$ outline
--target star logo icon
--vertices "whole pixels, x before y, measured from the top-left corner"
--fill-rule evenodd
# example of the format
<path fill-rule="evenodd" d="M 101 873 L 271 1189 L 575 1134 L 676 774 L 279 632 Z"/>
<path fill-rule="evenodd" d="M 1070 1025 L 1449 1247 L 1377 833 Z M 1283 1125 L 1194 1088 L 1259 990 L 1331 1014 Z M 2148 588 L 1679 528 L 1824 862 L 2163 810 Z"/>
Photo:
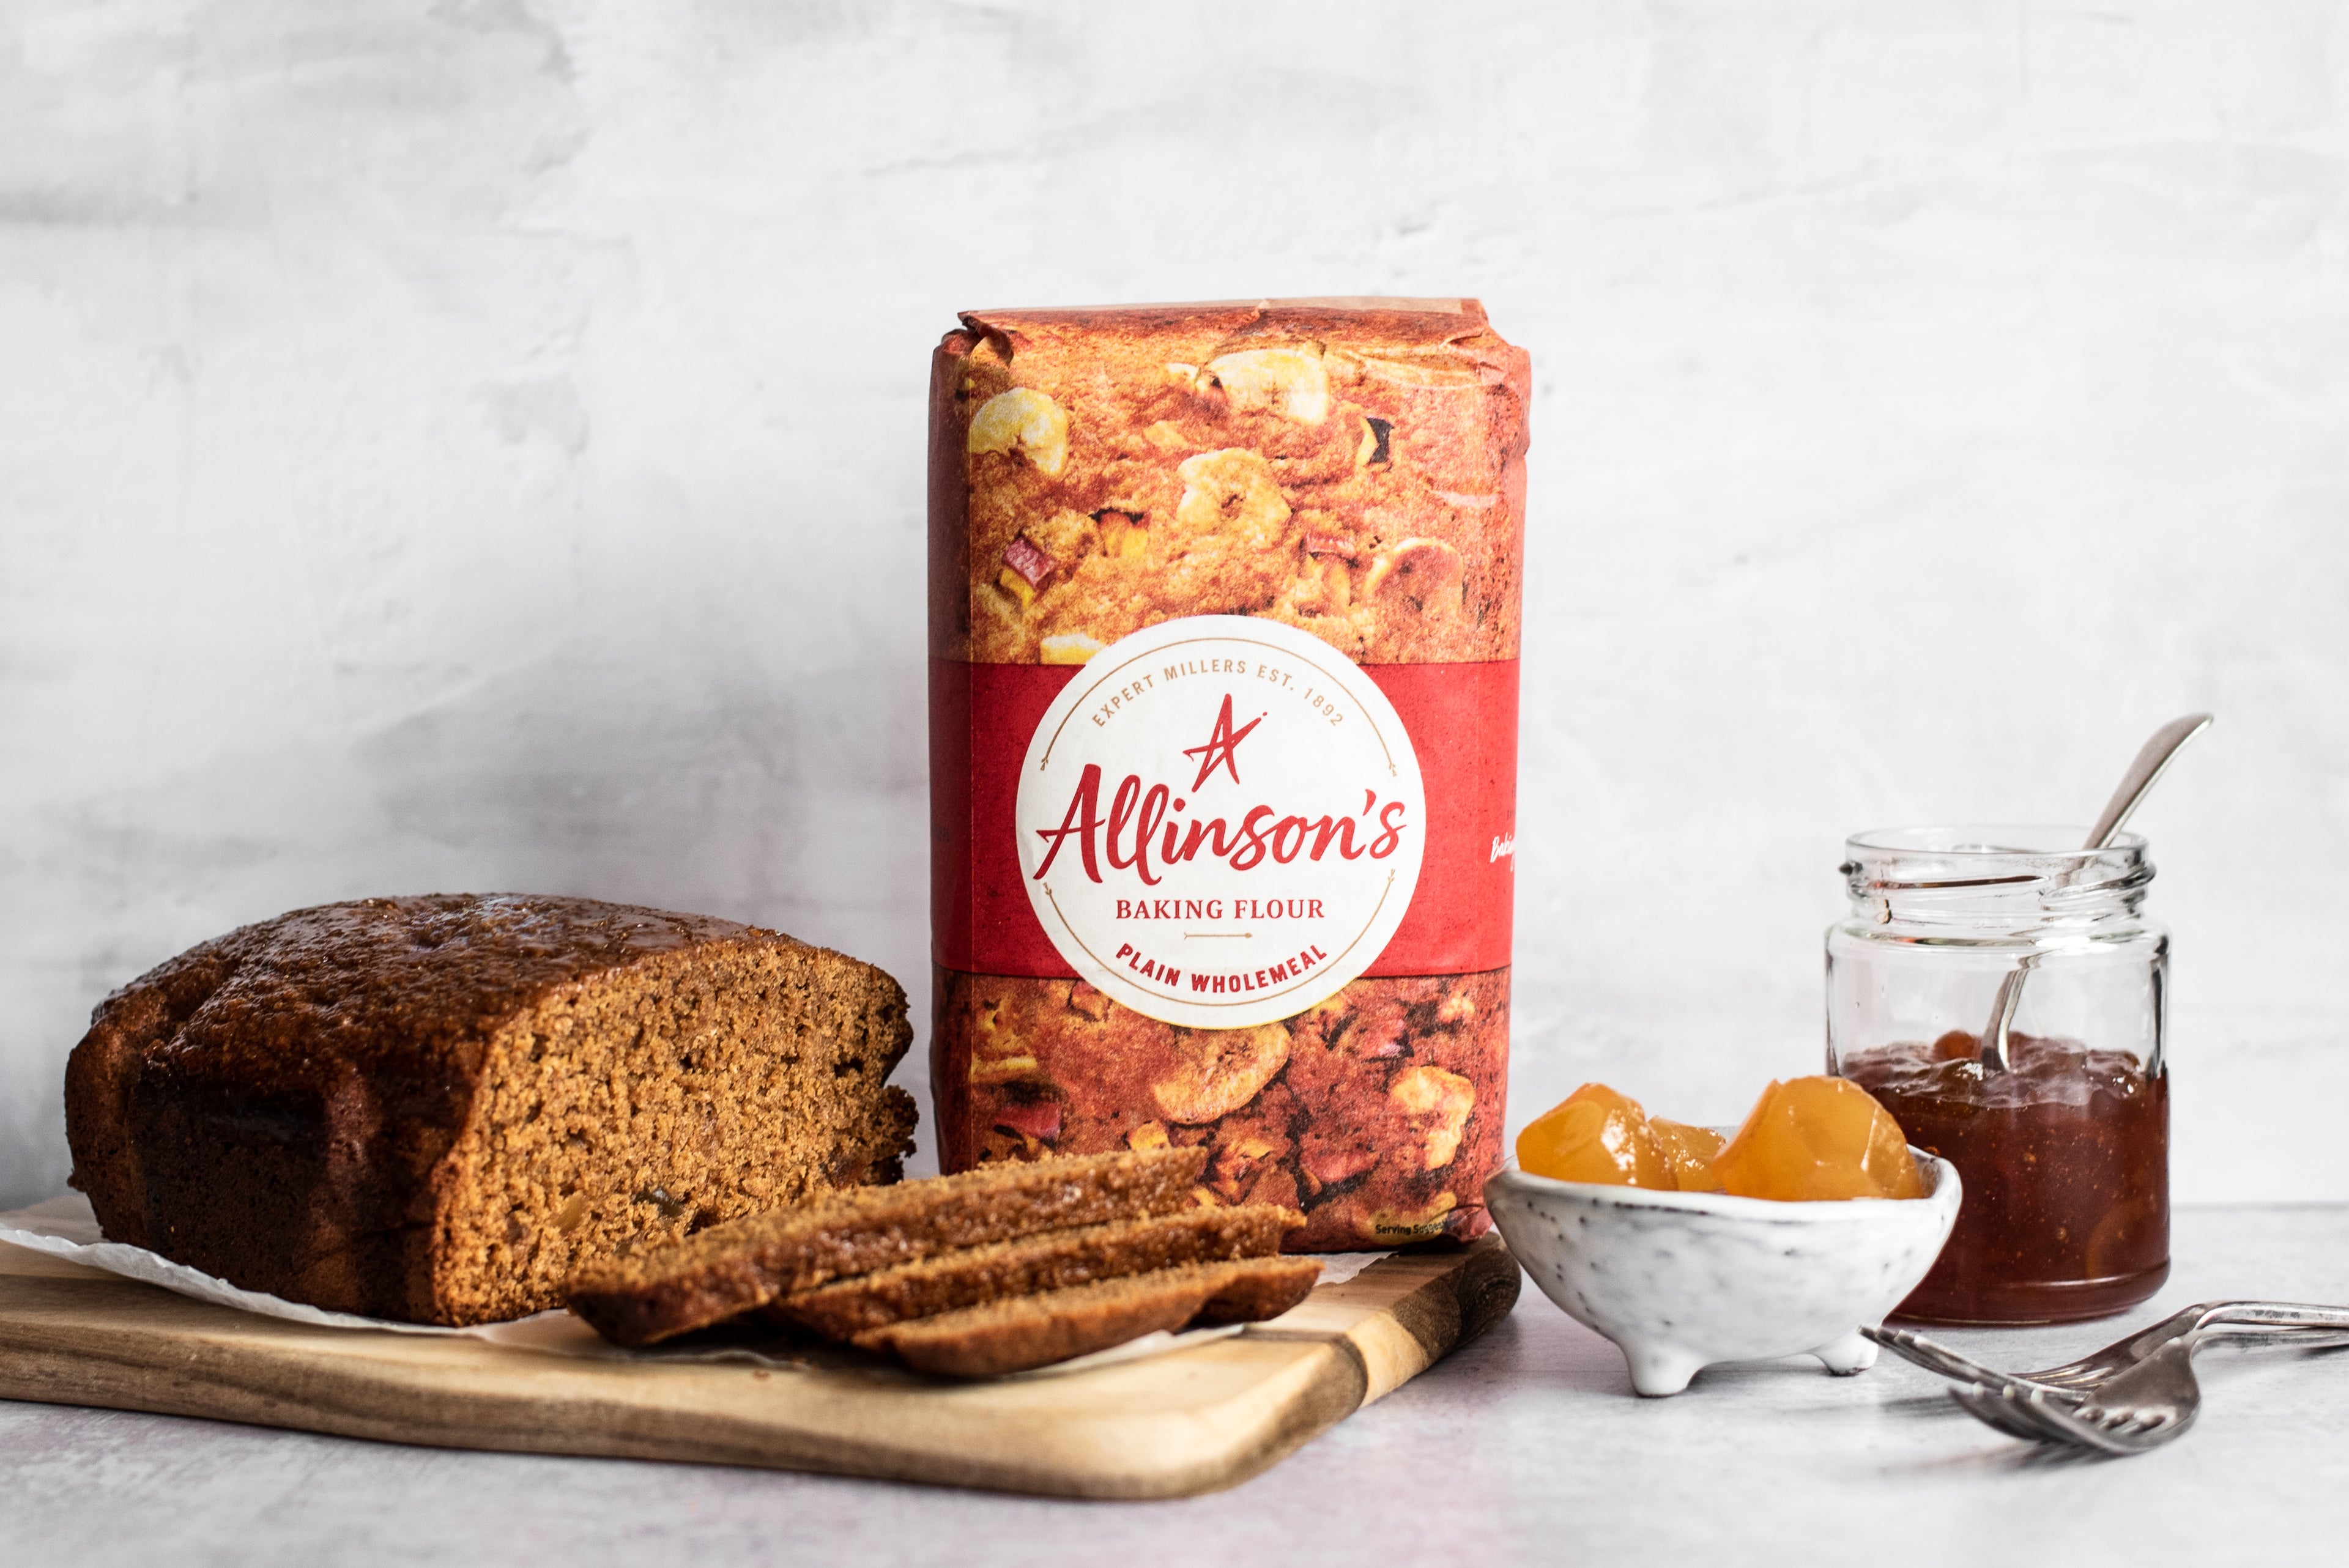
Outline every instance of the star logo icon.
<path fill-rule="evenodd" d="M 1236 752 L 1238 743 L 1260 724 L 1265 715 L 1261 714 L 1235 731 L 1232 696 L 1226 692 L 1211 737 L 1205 745 L 1184 749 L 1184 756 L 1201 758 L 1199 771 L 1191 789 L 1195 793 L 1219 766 L 1226 769 L 1236 784 L 1240 781 L 1236 764 Z"/>

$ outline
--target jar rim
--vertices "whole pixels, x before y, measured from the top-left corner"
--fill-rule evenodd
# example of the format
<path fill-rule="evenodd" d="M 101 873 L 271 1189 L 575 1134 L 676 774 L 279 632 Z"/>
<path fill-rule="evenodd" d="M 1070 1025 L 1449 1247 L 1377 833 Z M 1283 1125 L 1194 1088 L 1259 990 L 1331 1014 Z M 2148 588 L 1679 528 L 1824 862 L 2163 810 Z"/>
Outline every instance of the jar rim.
<path fill-rule="evenodd" d="M 2079 908 L 2084 901 L 2139 897 L 2154 875 L 2144 835 L 2120 832 L 2102 850 L 2078 848 L 2088 830 L 2066 825 L 1946 825 L 1871 830 L 1847 840 L 1847 859 L 1839 869 L 1855 901 L 1894 898 L 1913 913 L 1939 911 L 1954 915 L 2020 907 L 2015 900 L 2047 907 Z"/>
<path fill-rule="evenodd" d="M 2081 848 L 2087 827 L 2043 824 L 1938 824 L 1917 827 L 1871 829 L 1850 835 L 1846 841 L 1848 851 L 1878 854 L 1923 854 L 1957 860 L 1976 859 L 1984 863 L 2002 859 L 2025 858 L 2043 863 L 2053 861 L 2089 861 L 2098 857 L 2143 851 L 2148 841 L 2143 835 L 2127 831 L 2116 833 L 2104 849 Z"/>

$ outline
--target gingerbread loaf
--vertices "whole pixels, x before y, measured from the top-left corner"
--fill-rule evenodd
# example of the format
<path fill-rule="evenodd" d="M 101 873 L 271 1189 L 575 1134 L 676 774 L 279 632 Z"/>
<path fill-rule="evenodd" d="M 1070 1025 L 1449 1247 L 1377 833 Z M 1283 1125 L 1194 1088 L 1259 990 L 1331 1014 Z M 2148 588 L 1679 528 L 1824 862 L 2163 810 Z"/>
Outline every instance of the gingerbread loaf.
<path fill-rule="evenodd" d="M 564 897 L 464 895 L 369 900 L 297 911 L 211 941 L 160 966 L 103 1002 L 68 1063 L 65 1103 L 76 1186 L 88 1194 L 105 1233 L 250 1288 L 333 1309 L 419 1323 L 465 1326 L 553 1306 L 577 1268 L 836 1190 L 896 1181 L 917 1114 L 909 1098 L 885 1082 L 910 1041 L 903 989 L 873 965 L 772 933 L 724 921 Z"/>
<path fill-rule="evenodd" d="M 1516 726 L 1530 366 L 1471 300 L 1361 300 L 968 312 L 934 356 L 929 439 L 935 1119 L 944 1169 L 1123 1148 L 1198 1147 L 1208 1153 L 1202 1200 L 1302 1210 L 1290 1250 L 1340 1250 L 1476 1236 L 1488 1227 L 1481 1184 L 1500 1161 L 1508 1037 Z M 1359 873 L 1399 844 L 1418 869 L 1371 886 Z M 1380 742 L 1314 758 L 1309 738 Z"/>

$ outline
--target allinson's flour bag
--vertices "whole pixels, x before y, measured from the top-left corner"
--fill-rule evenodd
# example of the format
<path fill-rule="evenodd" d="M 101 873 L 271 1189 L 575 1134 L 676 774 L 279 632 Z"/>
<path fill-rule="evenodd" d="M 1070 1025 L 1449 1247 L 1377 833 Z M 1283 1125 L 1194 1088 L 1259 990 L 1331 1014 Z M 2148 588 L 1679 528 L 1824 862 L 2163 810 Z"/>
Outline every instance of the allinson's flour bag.
<path fill-rule="evenodd" d="M 1482 1183 L 1500 1161 L 1508 1032 L 1518 639 L 1529 365 L 1470 300 L 1349 299 L 965 314 L 934 356 L 930 439 L 930 598 L 935 1017 L 931 1066 L 943 1166 L 1172 1143 L 1211 1147 L 1202 1202 L 1282 1202 L 1309 1216 L 1291 1248 L 1342 1250 L 1483 1233 Z"/>

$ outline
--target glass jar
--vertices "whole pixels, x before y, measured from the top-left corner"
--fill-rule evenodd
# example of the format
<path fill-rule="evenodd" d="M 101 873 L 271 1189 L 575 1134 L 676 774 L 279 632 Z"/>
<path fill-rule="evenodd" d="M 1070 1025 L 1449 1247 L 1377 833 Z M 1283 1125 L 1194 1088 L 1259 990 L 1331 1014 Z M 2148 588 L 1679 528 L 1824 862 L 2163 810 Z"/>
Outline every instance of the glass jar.
<path fill-rule="evenodd" d="M 2039 827 L 1937 827 L 1872 831 L 1850 838 L 1843 867 L 1853 910 L 1826 932 L 1827 1068 L 1867 1088 L 1899 1122 L 1910 1143 L 1951 1160 L 1965 1185 L 1954 1233 L 1930 1272 L 1896 1315 L 1949 1323 L 2014 1324 L 2069 1321 L 2116 1313 L 2151 1296 L 2168 1274 L 2168 1099 L 2165 1046 L 2168 934 L 2140 915 L 2153 872 L 2143 837 L 2123 833 L 2106 850 L 2079 851 L 2085 830 Z M 2007 1071 L 1988 1071 L 1981 1050 L 2005 976 L 2026 969 L 2007 1031 Z"/>

